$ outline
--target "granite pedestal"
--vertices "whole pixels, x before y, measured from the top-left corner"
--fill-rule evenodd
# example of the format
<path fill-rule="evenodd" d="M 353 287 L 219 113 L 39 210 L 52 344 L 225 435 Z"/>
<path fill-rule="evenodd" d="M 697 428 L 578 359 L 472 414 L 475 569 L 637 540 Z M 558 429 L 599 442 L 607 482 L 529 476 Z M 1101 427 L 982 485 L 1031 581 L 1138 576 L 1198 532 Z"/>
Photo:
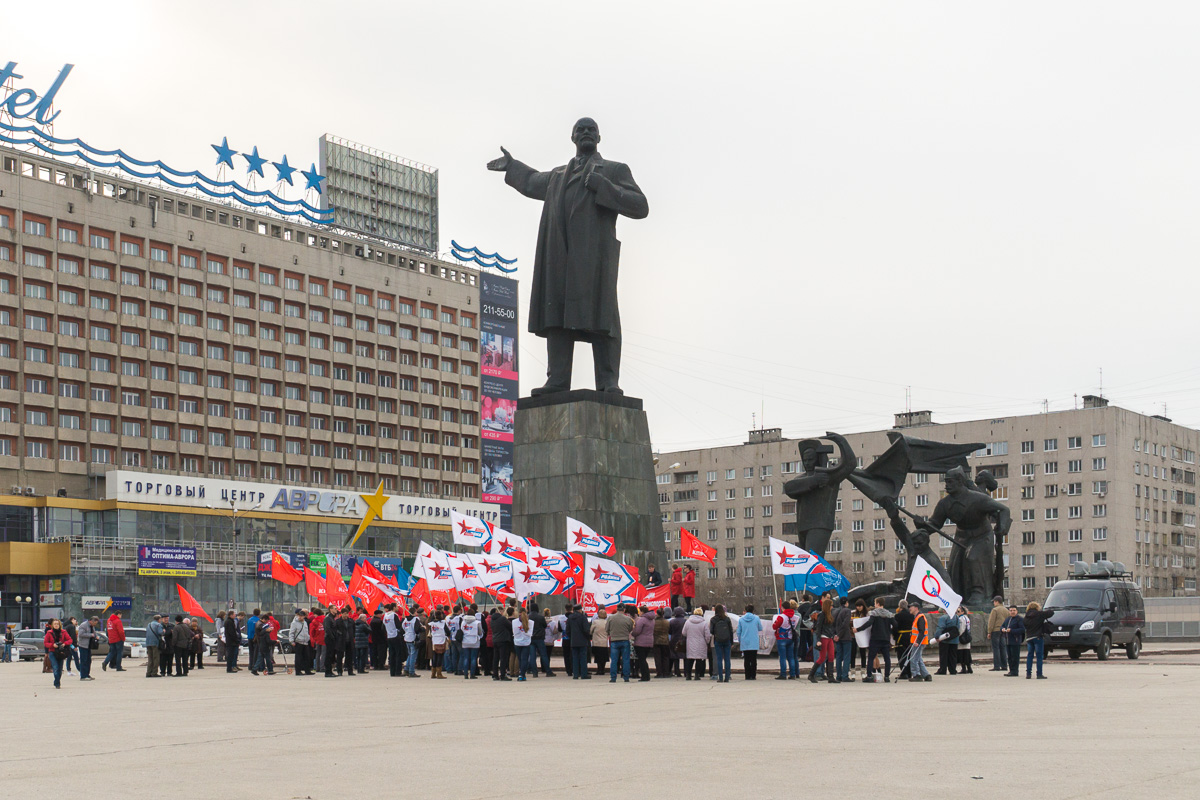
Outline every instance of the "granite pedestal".
<path fill-rule="evenodd" d="M 647 418 L 639 399 L 586 390 L 519 399 L 515 422 L 513 532 L 538 540 L 545 548 L 566 549 L 568 515 L 586 524 L 599 534 L 614 537 L 619 559 L 638 567 L 644 580 L 647 564 L 652 563 L 665 574 L 667 564 Z"/>

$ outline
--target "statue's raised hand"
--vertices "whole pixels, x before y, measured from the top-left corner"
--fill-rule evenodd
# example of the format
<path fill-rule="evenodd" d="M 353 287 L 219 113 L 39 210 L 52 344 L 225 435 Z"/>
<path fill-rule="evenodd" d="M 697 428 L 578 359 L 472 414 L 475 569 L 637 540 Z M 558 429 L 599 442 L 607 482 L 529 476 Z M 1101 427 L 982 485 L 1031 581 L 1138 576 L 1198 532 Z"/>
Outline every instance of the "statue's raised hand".
<path fill-rule="evenodd" d="M 501 147 L 502 156 L 487 163 L 487 170 L 498 171 L 506 171 L 512 160 L 510 153 L 505 148 Z"/>

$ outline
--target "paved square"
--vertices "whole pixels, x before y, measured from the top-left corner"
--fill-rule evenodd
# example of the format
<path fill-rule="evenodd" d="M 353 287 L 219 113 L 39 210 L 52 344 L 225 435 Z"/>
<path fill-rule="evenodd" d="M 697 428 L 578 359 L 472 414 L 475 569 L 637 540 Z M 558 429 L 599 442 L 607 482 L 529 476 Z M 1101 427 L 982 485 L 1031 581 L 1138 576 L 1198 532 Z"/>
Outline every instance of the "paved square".
<path fill-rule="evenodd" d="M 0 753 L 0 785 L 6 798 L 66 797 L 121 798 L 483 798 L 743 797 L 1013 798 L 1192 798 L 1200 781 L 1200 657 L 1195 650 L 1151 650 L 1140 662 L 1051 659 L 1045 681 L 1006 678 L 984 671 L 925 684 L 832 685 L 774 681 L 688 682 L 681 679 L 611 685 L 605 680 L 573 681 L 563 675 L 524 682 L 392 679 L 383 673 L 341 678 L 233 675 L 211 666 L 186 678 L 146 680 L 136 660 L 121 674 L 98 670 L 89 684 L 67 676 L 58 692 L 36 663 L 0 665 L 6 723 Z"/>

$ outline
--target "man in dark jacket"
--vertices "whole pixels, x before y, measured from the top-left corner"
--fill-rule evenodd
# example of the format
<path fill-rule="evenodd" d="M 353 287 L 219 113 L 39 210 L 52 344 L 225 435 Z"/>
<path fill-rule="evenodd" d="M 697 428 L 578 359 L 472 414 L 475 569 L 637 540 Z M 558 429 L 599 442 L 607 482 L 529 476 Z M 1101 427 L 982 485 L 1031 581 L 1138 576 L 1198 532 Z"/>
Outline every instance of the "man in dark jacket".
<path fill-rule="evenodd" d="M 903 681 L 911 676 L 908 661 L 908 650 L 911 644 L 911 631 L 914 615 L 910 612 L 906 601 L 901 599 L 895 617 L 896 643 L 895 647 L 897 664 L 900 668 L 898 679 Z"/>
<path fill-rule="evenodd" d="M 576 604 L 567 618 L 567 630 L 572 649 L 571 662 L 573 679 L 590 679 L 591 675 L 587 668 L 588 657 L 587 652 L 591 640 L 590 623 L 580 604 Z"/>
<path fill-rule="evenodd" d="M 341 672 L 348 676 L 354 676 L 354 645 L 355 625 L 348 608 L 343 606 L 337 617 L 337 622 L 339 633 L 339 641 L 340 645 L 339 652 L 342 661 Z"/>
<path fill-rule="evenodd" d="M 672 617 L 669 622 L 669 643 L 673 662 L 673 673 L 675 677 L 682 677 L 682 651 L 676 651 L 676 643 L 683 634 L 684 626 L 687 620 L 687 616 L 682 607 L 675 606 L 672 611 Z"/>
<path fill-rule="evenodd" d="M 338 677 L 342 673 L 341 662 L 341 650 L 340 627 L 337 621 L 337 611 L 331 607 L 324 616 L 323 625 L 325 637 L 326 654 L 325 661 L 325 678 L 335 677 L 334 671 L 336 666 Z"/>
<path fill-rule="evenodd" d="M 508 668 L 509 656 L 512 651 L 513 636 L 511 621 L 494 610 L 491 619 L 491 630 L 494 653 L 494 659 L 493 680 L 502 681 L 510 681 L 507 672 Z"/>
<path fill-rule="evenodd" d="M 189 625 L 184 623 L 184 617 L 176 614 L 174 625 L 171 632 L 172 649 L 175 662 L 175 669 L 174 676 L 188 676 L 188 655 L 191 646 L 193 633 Z"/>
<path fill-rule="evenodd" d="M 238 624 L 239 615 L 230 612 L 226 618 L 224 631 L 226 648 L 226 670 L 228 674 L 238 671 L 237 662 L 240 647 L 242 643 L 242 639 Z"/>
<path fill-rule="evenodd" d="M 1001 626 L 1001 635 L 1005 636 L 1007 651 L 1007 662 L 1010 670 L 1006 673 L 1006 677 L 1019 677 L 1019 654 L 1021 645 L 1025 637 L 1024 619 L 1020 617 L 1016 606 L 1010 606 L 1008 610 L 1009 616 Z"/>
<path fill-rule="evenodd" d="M 530 618 L 533 623 L 532 640 L 532 651 L 531 662 L 535 656 L 540 658 L 541 669 L 544 675 L 552 678 L 554 674 L 550 667 L 549 654 L 545 639 L 546 638 L 547 618 L 543 613 L 531 612 Z M 533 677 L 538 676 L 537 663 L 534 662 Z"/>
<path fill-rule="evenodd" d="M 387 642 L 386 631 L 383 621 L 383 610 L 377 607 L 369 622 L 371 655 L 371 669 L 380 671 L 384 669 L 387 653 Z"/>
<path fill-rule="evenodd" d="M 1039 604 L 1035 602 L 1029 604 L 1024 619 L 1024 632 L 1027 649 L 1026 668 L 1026 679 L 1032 679 L 1033 665 L 1036 655 L 1037 679 L 1043 679 L 1044 637 L 1048 630 L 1047 623 L 1053 615 L 1052 611 L 1044 611 Z"/>
<path fill-rule="evenodd" d="M 876 598 L 873 609 L 868 614 L 871 620 L 871 629 L 869 644 L 866 683 L 873 683 L 874 661 L 876 655 L 882 655 L 885 667 L 884 674 L 884 682 L 890 682 L 891 658 L 890 640 L 895 629 L 894 620 L 895 615 L 884 608 L 882 598 Z"/>
<path fill-rule="evenodd" d="M 833 611 L 834 627 L 836 678 L 837 682 L 849 682 L 853 680 L 849 675 L 852 658 L 854 637 L 848 598 L 842 597 Z"/>
<path fill-rule="evenodd" d="M 251 673 L 255 675 L 266 674 L 274 674 L 269 652 L 271 646 L 270 633 L 270 628 L 267 617 L 263 616 L 255 626 L 255 633 L 253 638 L 255 657 L 255 661 L 251 666 Z"/>

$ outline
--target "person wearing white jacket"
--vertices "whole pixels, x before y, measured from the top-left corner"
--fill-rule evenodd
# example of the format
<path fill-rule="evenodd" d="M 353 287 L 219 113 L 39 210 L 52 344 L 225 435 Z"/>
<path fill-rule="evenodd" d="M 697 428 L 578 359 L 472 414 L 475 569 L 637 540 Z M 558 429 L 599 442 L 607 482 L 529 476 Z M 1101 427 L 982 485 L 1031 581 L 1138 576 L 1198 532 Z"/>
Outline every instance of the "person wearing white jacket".
<path fill-rule="evenodd" d="M 684 624 L 682 635 L 685 641 L 685 661 L 684 670 L 686 680 L 692 680 L 694 667 L 696 680 L 703 680 L 709 645 L 712 640 L 712 635 L 709 626 L 704 618 L 702 609 L 697 608 Z"/>
<path fill-rule="evenodd" d="M 292 647 L 295 654 L 295 672 L 296 676 L 305 675 L 313 675 L 313 653 L 306 612 L 302 609 L 297 609 L 289 629 Z"/>

